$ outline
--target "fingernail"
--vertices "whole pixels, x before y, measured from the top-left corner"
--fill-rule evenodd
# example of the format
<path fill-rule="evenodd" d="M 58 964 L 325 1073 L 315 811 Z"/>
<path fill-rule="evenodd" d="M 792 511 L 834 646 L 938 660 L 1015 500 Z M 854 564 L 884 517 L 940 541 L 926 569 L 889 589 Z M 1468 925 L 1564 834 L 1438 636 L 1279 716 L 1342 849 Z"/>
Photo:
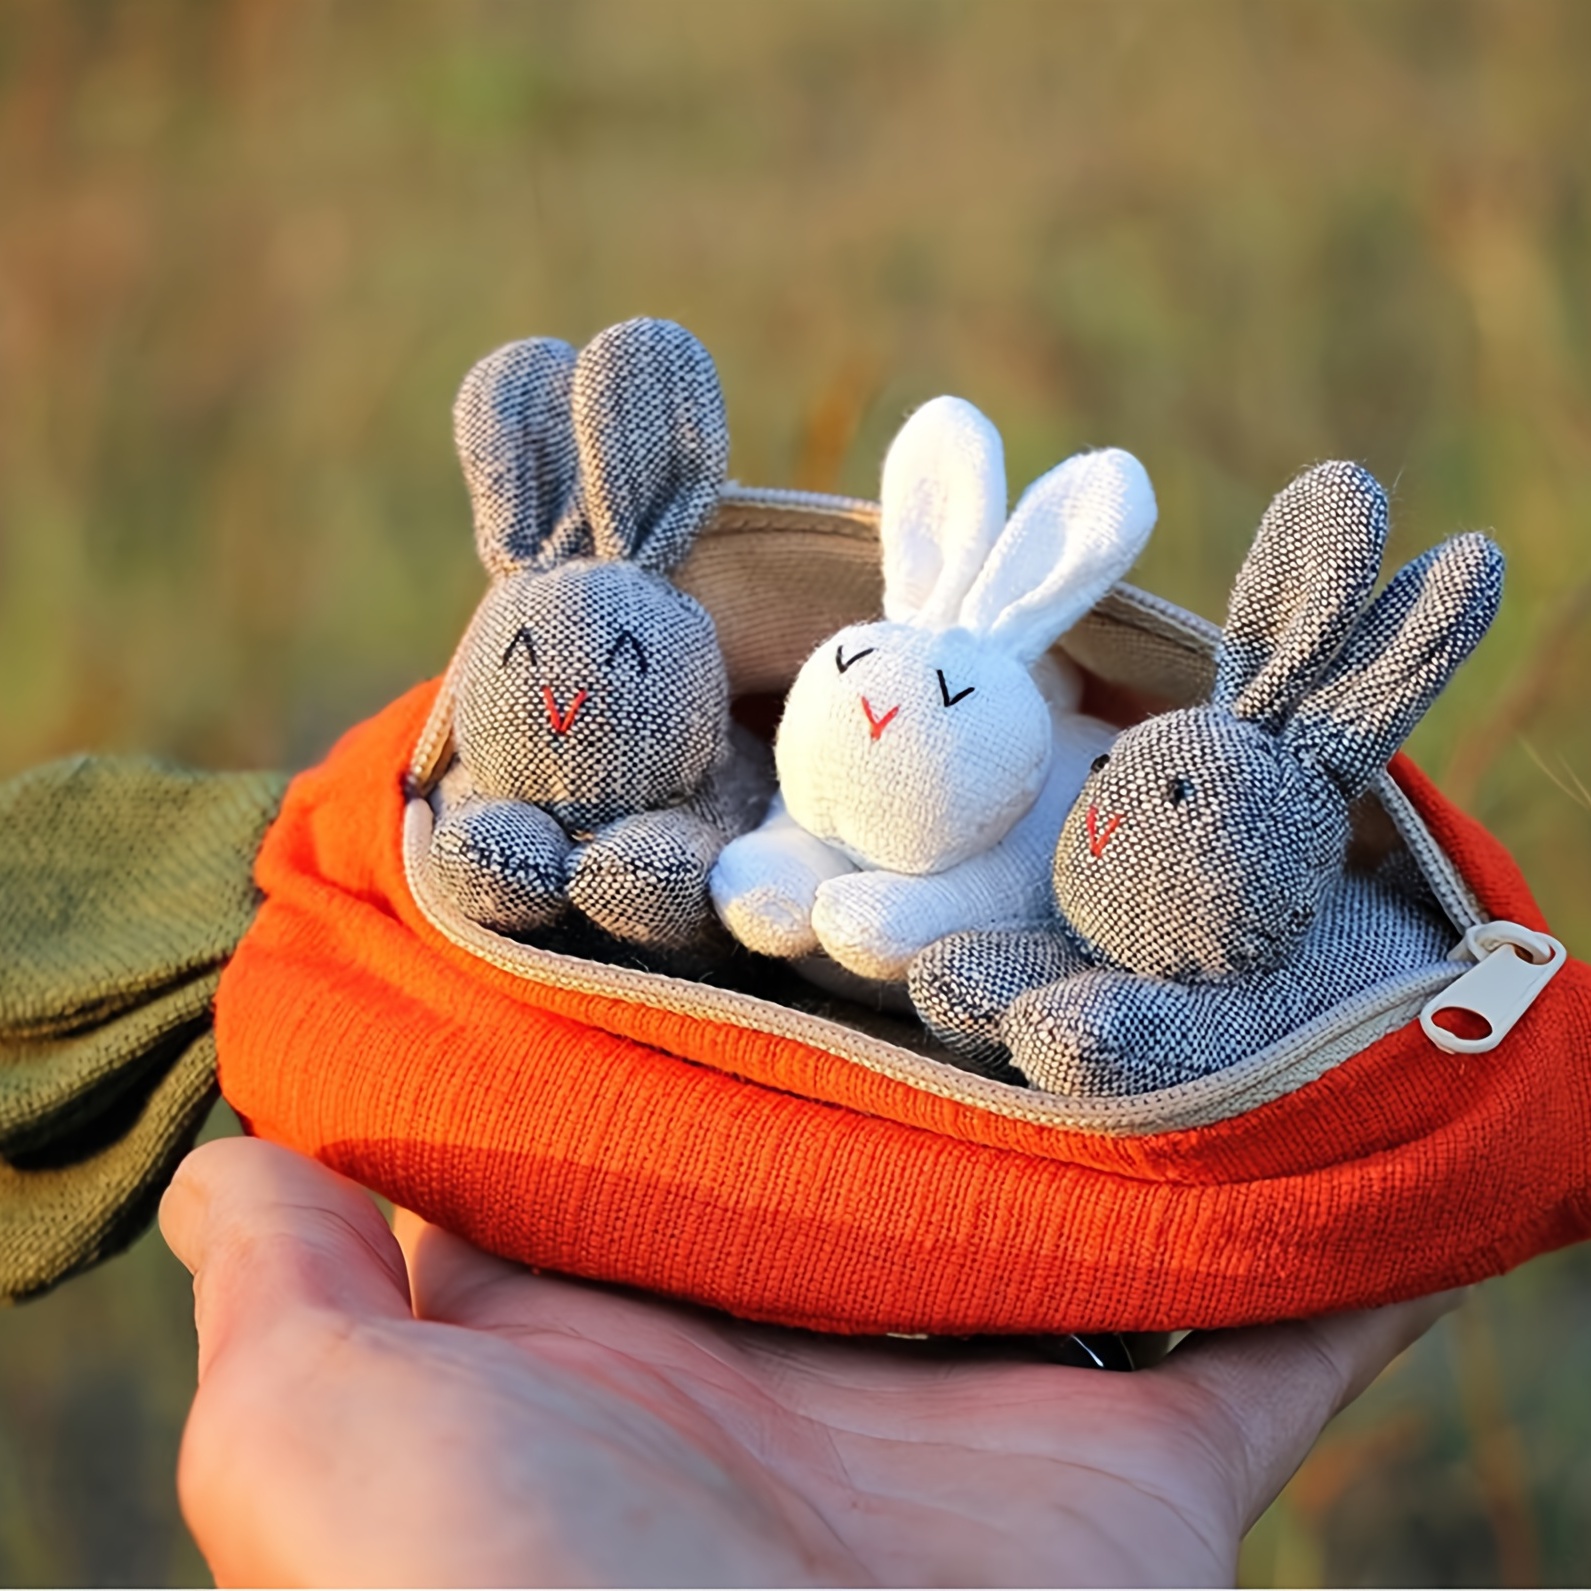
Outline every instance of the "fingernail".
<path fill-rule="evenodd" d="M 208 1195 L 201 1177 L 189 1170 L 191 1157 L 179 1166 L 160 1203 L 158 1214 L 159 1227 L 166 1244 L 191 1274 L 195 1272 L 202 1254 L 202 1235 L 208 1203 Z"/>

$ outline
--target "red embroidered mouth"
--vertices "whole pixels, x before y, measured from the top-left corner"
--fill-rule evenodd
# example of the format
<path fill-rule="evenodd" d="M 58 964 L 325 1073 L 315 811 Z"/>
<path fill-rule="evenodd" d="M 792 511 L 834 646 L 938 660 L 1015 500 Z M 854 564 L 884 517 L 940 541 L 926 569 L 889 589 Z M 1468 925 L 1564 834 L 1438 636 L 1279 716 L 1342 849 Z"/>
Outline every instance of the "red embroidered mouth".
<path fill-rule="evenodd" d="M 1111 815 L 1102 832 L 1098 826 L 1098 808 L 1091 804 L 1086 811 L 1086 831 L 1088 836 L 1090 853 L 1096 858 L 1100 857 L 1121 823 L 1123 817 L 1119 814 Z"/>
<path fill-rule="evenodd" d="M 582 689 L 577 692 L 566 710 L 560 711 L 550 685 L 544 685 L 542 689 L 543 700 L 549 721 L 555 734 L 564 735 L 569 731 L 580 709 L 588 698 L 587 690 Z"/>
<path fill-rule="evenodd" d="M 891 708 L 881 717 L 876 716 L 867 699 L 864 695 L 860 699 L 862 707 L 870 725 L 871 738 L 875 741 L 879 739 L 883 731 L 897 715 L 900 709 L 899 704 Z"/>

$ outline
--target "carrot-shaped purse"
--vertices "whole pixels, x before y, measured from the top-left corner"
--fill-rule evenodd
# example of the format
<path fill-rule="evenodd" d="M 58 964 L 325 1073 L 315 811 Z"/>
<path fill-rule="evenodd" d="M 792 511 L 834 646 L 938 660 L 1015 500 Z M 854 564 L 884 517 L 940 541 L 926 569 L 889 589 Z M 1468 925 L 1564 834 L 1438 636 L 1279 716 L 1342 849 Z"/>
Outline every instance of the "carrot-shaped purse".
<path fill-rule="evenodd" d="M 488 1249 L 535 1266 L 638 1286 L 756 1318 L 840 1332 L 1020 1333 L 1220 1326 L 1374 1304 L 1479 1280 L 1591 1231 L 1591 967 L 1561 955 L 1507 852 L 1399 756 L 1349 809 L 1355 865 L 1402 870 L 1452 934 L 1440 980 L 1364 988 L 1234 1064 L 1166 1090 L 1081 1097 L 967 1070 L 917 1019 L 827 995 L 774 961 L 729 948 L 689 976 L 554 926 L 513 934 L 470 917 L 431 867 L 440 782 L 455 759 L 457 669 L 350 731 L 321 765 L 280 786 L 88 761 L 33 773 L 0 795 L 0 1063 L 32 1111 L 7 1116 L 0 1264 L 10 1294 L 38 1290 L 136 1231 L 205 1102 L 211 989 L 218 1084 L 251 1131 L 309 1154 Z M 876 508 L 855 500 L 725 487 L 673 580 L 711 615 L 737 717 L 767 729 L 796 672 L 820 641 L 881 611 Z M 1059 643 L 1085 683 L 1081 709 L 1120 727 L 1210 698 L 1221 633 L 1160 599 L 1118 584 Z M 147 1014 L 180 988 L 188 1016 L 167 1029 Z M 116 827 L 119 787 L 144 780 L 136 816 Z M 1473 1037 L 1444 1026 L 1440 1005 L 1472 1011 Z"/>

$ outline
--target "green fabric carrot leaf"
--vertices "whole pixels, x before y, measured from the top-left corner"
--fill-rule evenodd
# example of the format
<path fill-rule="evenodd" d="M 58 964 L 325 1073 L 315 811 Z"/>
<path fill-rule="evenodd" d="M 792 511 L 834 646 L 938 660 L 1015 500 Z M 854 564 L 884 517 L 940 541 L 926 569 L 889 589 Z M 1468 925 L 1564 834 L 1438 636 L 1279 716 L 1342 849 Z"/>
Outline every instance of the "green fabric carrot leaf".
<path fill-rule="evenodd" d="M 28 1297 L 120 1250 L 144 1229 L 174 1167 L 194 1139 L 216 1095 L 211 1005 L 222 966 L 256 913 L 253 856 L 287 786 L 284 774 L 203 774 L 144 758 L 77 757 L 30 771 L 0 786 L 0 1299 Z"/>

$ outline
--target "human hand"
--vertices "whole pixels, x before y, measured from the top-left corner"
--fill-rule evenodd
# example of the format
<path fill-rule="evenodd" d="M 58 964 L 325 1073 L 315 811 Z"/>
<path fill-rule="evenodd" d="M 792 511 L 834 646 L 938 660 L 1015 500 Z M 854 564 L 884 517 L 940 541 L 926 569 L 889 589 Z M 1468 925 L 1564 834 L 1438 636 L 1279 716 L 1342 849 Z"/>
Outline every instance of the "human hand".
<path fill-rule="evenodd" d="M 195 1275 L 200 1379 L 178 1466 L 183 1512 L 220 1584 L 1181 1584 L 1232 1583 L 1240 1538 L 1286 1482 L 1329 1418 L 1456 1301 L 1456 1295 L 1319 1321 L 1195 1337 L 1156 1368 L 1126 1375 L 1020 1361 L 923 1358 L 882 1347 L 751 1325 L 613 1289 L 535 1274 L 405 1215 L 394 1237 L 362 1191 L 313 1162 L 263 1142 L 232 1139 L 202 1146 L 181 1167 L 160 1212 L 166 1239 Z"/>

